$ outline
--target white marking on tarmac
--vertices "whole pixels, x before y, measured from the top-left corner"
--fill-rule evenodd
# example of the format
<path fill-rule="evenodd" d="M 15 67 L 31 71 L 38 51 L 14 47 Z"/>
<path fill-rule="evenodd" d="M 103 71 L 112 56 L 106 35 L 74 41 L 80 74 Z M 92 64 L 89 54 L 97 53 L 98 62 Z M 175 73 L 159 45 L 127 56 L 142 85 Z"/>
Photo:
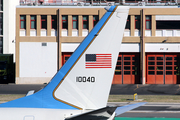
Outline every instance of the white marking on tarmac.
<path fill-rule="evenodd" d="M 132 110 L 127 112 L 128 113 L 180 113 L 180 111 L 154 111 L 152 110 L 146 111 L 142 110 L 144 111 L 138 110 Z"/>

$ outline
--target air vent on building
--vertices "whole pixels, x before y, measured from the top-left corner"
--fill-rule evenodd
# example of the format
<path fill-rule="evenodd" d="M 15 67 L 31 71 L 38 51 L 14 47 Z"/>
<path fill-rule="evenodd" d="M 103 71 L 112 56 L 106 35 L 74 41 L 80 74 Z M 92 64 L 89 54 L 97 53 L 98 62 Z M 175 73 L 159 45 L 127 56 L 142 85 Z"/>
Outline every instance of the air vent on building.
<path fill-rule="evenodd" d="M 47 46 L 47 43 L 42 43 L 42 46 Z"/>

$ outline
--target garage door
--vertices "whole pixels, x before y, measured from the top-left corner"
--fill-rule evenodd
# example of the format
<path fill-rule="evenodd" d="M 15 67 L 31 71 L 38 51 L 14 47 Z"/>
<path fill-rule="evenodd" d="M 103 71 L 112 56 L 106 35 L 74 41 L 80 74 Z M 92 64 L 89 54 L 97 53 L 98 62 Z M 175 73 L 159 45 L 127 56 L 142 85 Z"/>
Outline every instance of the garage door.
<path fill-rule="evenodd" d="M 139 53 L 120 53 L 118 59 L 115 71 L 113 82 L 113 84 L 138 84 L 140 83 L 139 70 Z"/>
<path fill-rule="evenodd" d="M 180 58 L 178 54 L 168 54 L 162 53 L 164 54 L 158 53 L 148 53 L 146 56 L 147 63 L 146 61 L 147 68 L 146 71 L 147 71 L 146 76 L 146 83 L 149 84 L 175 84 L 179 83 L 179 76 L 180 70 L 179 66 Z"/>

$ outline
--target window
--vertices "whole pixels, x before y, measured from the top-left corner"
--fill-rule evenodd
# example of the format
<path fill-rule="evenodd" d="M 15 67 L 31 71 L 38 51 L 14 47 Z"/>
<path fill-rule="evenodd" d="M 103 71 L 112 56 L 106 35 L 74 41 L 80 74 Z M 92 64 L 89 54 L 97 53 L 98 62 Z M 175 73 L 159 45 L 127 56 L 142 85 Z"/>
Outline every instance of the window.
<path fill-rule="evenodd" d="M 0 0 L 0 11 L 3 11 L 3 0 Z"/>
<path fill-rule="evenodd" d="M 130 18 L 129 14 L 127 20 L 126 24 L 125 29 L 130 29 Z"/>
<path fill-rule="evenodd" d="M 26 16 L 24 15 L 20 15 L 20 29 L 26 29 Z"/>
<path fill-rule="evenodd" d="M 93 18 L 93 27 L 96 25 L 99 20 L 99 16 L 98 15 L 94 15 Z"/>
<path fill-rule="evenodd" d="M 88 28 L 89 24 L 89 20 L 87 15 L 86 15 L 84 16 L 83 17 L 83 29 L 88 29 L 89 27 Z"/>
<path fill-rule="evenodd" d="M 52 15 L 51 18 L 51 23 L 52 21 L 51 25 L 52 23 L 52 29 L 57 29 L 57 15 Z"/>
<path fill-rule="evenodd" d="M 47 29 L 47 15 L 41 15 L 41 29 Z"/>
<path fill-rule="evenodd" d="M 138 29 L 139 31 L 140 27 L 140 15 L 135 15 L 135 29 Z"/>
<path fill-rule="evenodd" d="M 0 54 L 4 53 L 3 52 L 3 37 L 0 37 Z"/>
<path fill-rule="evenodd" d="M 31 29 L 36 29 L 36 16 L 35 15 L 31 15 L 30 18 L 31 18 L 30 22 L 31 26 Z"/>
<path fill-rule="evenodd" d="M 156 21 L 156 29 L 180 29 L 180 25 L 179 27 L 180 21 Z"/>
<path fill-rule="evenodd" d="M 3 35 L 3 13 L 0 13 L 0 35 Z"/>
<path fill-rule="evenodd" d="M 67 15 L 63 15 L 62 18 L 62 29 L 68 29 L 68 16 Z"/>
<path fill-rule="evenodd" d="M 78 29 L 78 17 L 79 16 L 75 15 L 73 17 L 72 15 L 73 28 L 74 29 Z"/>
<path fill-rule="evenodd" d="M 146 17 L 146 30 L 150 30 L 151 28 L 151 17 L 152 16 L 148 15 Z"/>

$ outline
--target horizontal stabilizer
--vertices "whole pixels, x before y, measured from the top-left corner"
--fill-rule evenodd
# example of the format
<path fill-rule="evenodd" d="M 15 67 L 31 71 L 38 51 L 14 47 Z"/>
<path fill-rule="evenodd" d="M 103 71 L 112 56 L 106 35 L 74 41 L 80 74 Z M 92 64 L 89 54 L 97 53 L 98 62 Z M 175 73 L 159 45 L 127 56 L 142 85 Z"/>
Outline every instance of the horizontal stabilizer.
<path fill-rule="evenodd" d="M 64 120 L 106 120 L 112 116 L 117 107 L 106 107 L 104 108 L 103 108 L 89 112 L 82 114 L 70 117 Z"/>
<path fill-rule="evenodd" d="M 34 94 L 35 90 L 32 90 L 28 91 L 29 92 L 25 95 L 28 96 Z"/>
<path fill-rule="evenodd" d="M 132 104 L 120 107 L 119 107 L 115 110 L 116 116 L 117 116 L 131 110 L 138 107 L 143 105 L 147 103 L 148 102 L 142 102 L 140 103 Z"/>

